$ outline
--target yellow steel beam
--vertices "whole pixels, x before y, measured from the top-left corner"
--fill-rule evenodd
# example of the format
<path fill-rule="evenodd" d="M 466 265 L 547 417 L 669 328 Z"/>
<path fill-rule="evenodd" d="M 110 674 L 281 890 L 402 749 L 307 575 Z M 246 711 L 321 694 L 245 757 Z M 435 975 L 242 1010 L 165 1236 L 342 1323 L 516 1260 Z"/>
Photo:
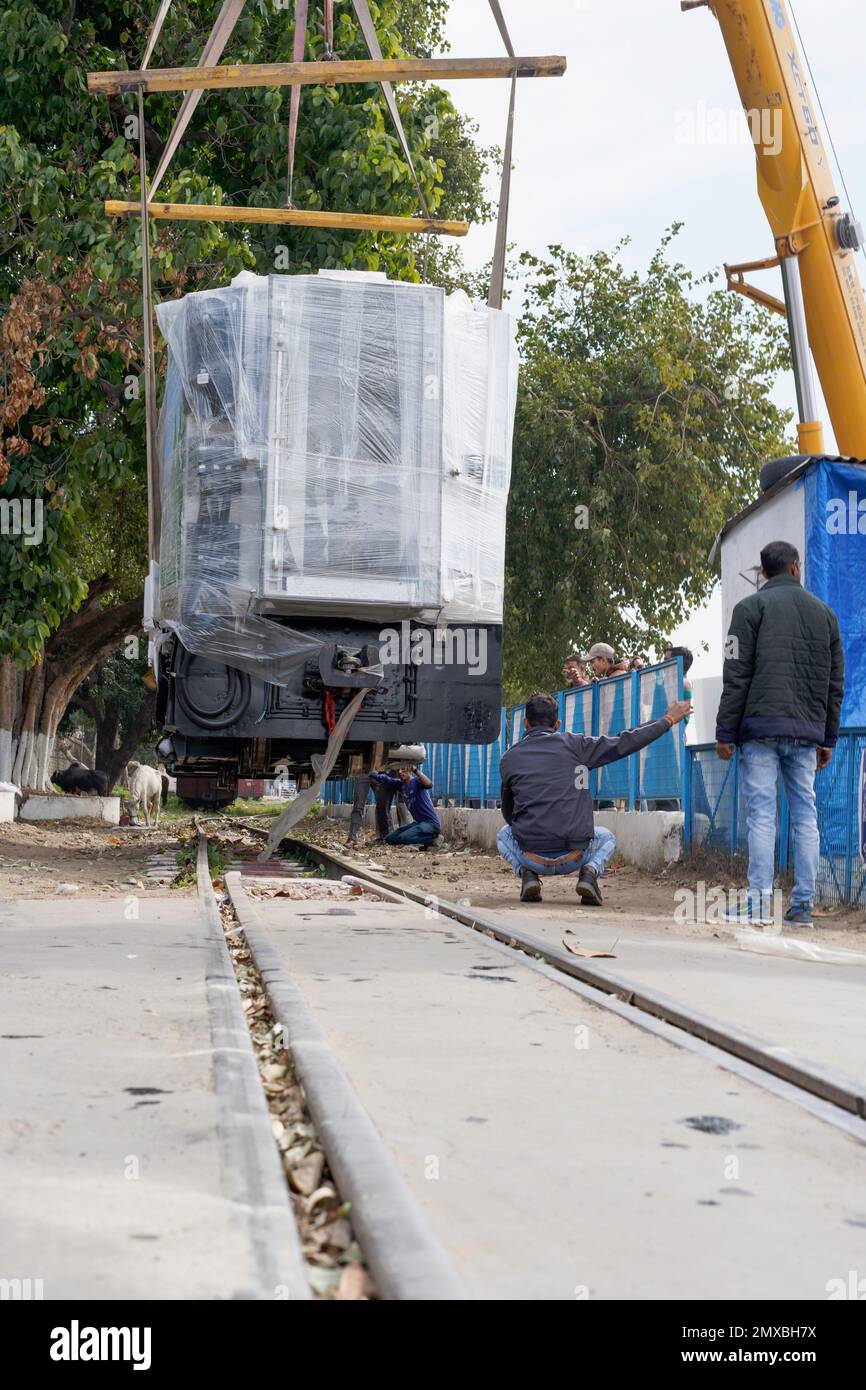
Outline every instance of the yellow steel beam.
<path fill-rule="evenodd" d="M 736 265 L 725 264 L 725 270 L 728 290 L 736 292 L 787 318 L 787 309 L 784 301 L 764 290 L 747 282 L 744 278 L 745 273 L 776 268 L 780 263 L 779 257 L 775 257 Z"/>

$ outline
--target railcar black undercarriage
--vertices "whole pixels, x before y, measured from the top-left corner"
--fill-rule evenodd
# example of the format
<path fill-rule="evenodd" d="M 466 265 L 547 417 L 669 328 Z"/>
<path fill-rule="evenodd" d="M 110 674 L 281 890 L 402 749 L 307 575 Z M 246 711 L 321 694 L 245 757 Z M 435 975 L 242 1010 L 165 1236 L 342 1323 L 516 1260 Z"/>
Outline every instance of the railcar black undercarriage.
<path fill-rule="evenodd" d="M 423 742 L 491 743 L 499 736 L 501 688 L 501 626 L 451 626 L 446 650 L 432 627 L 411 623 L 412 649 L 432 652 L 431 662 L 378 663 L 380 628 L 362 623 L 317 620 L 304 630 L 324 644 L 320 658 L 299 664 L 294 681 L 278 685 L 228 665 L 214 656 L 192 654 L 176 638 L 160 660 L 157 716 L 166 733 L 159 746 L 169 771 L 180 779 L 179 794 L 195 802 L 219 804 L 234 799 L 238 777 L 271 777 L 283 764 L 303 787 L 312 779 L 312 757 L 322 752 L 331 730 L 350 699 L 362 685 L 368 690 L 339 754 L 332 777 L 351 777 L 367 772 L 386 746 Z M 371 676 L 346 671 L 346 685 L 325 684 L 323 668 L 334 680 L 335 664 L 344 653 L 365 653 Z M 454 653 L 466 652 L 466 661 L 445 661 Z"/>

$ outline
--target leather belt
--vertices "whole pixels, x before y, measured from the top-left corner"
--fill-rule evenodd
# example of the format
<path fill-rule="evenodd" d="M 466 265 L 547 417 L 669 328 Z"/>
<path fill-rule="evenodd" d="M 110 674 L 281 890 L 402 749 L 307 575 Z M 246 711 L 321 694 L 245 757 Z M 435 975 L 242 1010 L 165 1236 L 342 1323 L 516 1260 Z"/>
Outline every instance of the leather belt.
<path fill-rule="evenodd" d="M 553 866 L 582 858 L 586 851 L 586 847 L 572 851 L 567 854 L 550 859 L 521 849 L 521 853 L 523 857 L 535 863 L 545 866 Z"/>

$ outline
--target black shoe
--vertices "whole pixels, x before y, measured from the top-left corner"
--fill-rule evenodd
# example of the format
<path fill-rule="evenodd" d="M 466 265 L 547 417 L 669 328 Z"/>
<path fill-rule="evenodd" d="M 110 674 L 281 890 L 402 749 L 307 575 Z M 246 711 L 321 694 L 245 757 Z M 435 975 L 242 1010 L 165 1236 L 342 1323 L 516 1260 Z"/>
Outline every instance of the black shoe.
<path fill-rule="evenodd" d="M 576 888 L 577 893 L 583 902 L 598 906 L 603 905 L 603 898 L 596 871 L 590 868 L 586 868 L 581 871 Z"/>
<path fill-rule="evenodd" d="M 540 878 L 536 873 L 530 870 L 524 869 L 521 873 L 521 881 L 520 902 L 540 902 L 542 895 Z"/>

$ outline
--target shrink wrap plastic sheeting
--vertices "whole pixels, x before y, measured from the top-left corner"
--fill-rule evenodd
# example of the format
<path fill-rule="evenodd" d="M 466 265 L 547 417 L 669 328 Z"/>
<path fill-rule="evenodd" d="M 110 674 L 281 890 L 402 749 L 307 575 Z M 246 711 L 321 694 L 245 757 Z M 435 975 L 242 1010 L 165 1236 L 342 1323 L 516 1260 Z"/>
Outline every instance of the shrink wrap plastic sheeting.
<path fill-rule="evenodd" d="M 499 623 L 502 618 L 505 525 L 518 364 L 511 319 L 501 311 L 474 308 L 466 296 L 352 272 L 323 272 L 316 276 L 239 276 L 228 289 L 198 293 L 158 306 L 158 321 L 169 346 L 169 366 L 158 440 L 161 508 L 158 621 L 177 633 L 185 646 L 282 685 L 322 649 L 322 640 L 290 620 L 344 615 L 388 625 L 405 617 L 433 623 Z"/>

